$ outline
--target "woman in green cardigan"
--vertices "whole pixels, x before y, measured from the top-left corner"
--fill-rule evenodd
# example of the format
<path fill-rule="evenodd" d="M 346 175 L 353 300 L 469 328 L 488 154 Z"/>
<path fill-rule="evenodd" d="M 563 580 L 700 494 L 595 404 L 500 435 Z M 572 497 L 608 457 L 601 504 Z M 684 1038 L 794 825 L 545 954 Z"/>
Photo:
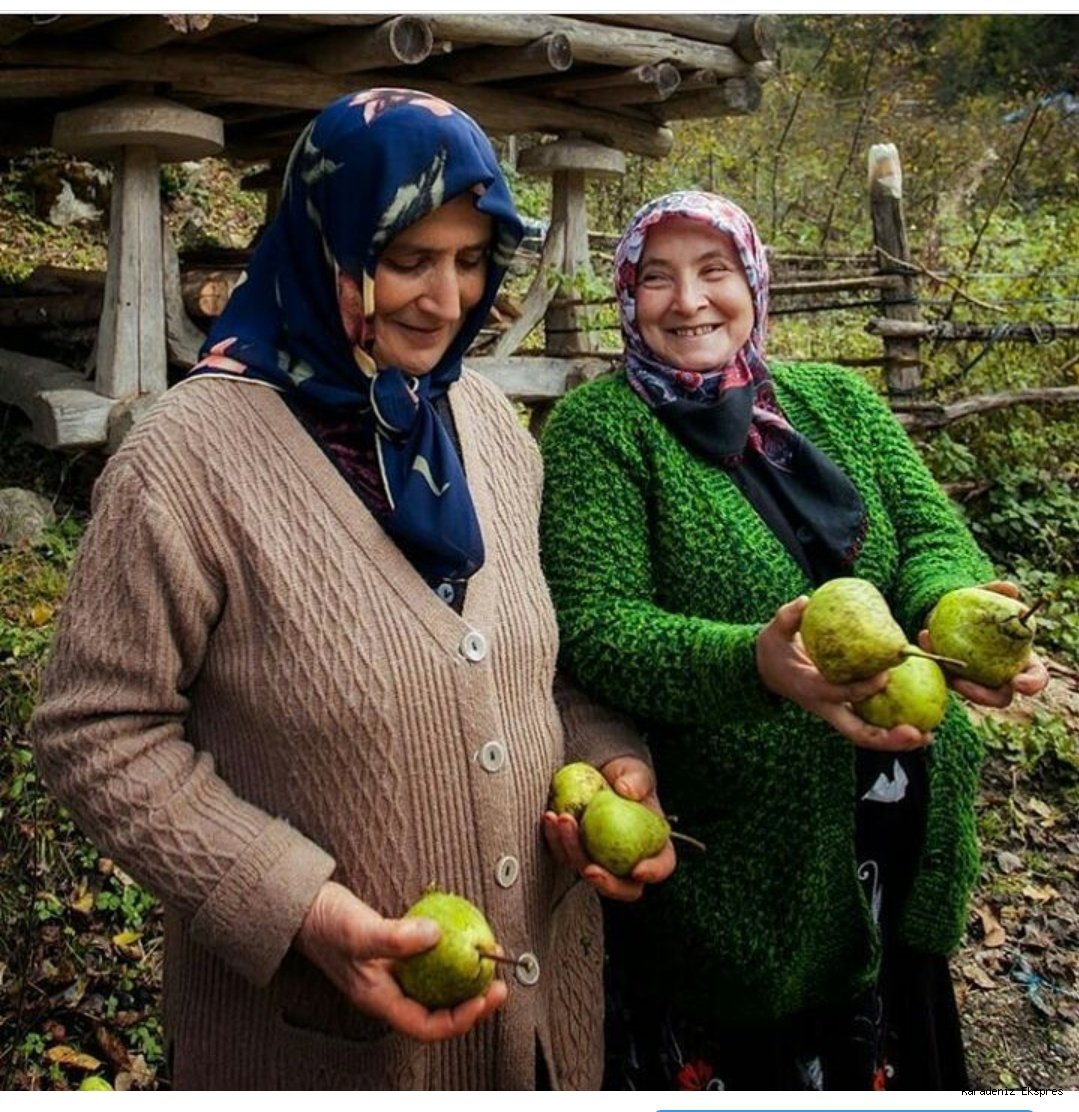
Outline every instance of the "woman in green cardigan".
<path fill-rule="evenodd" d="M 745 212 L 715 195 L 684 191 L 648 203 L 632 221 L 616 252 L 616 285 L 626 351 L 625 370 L 574 391 L 557 406 L 544 435 L 546 482 L 542 535 L 545 566 L 558 612 L 564 664 L 583 688 L 645 722 L 664 805 L 707 850 L 683 852 L 676 873 L 639 903 L 606 908 L 610 941 L 608 1085 L 642 1088 L 860 1088 L 961 1089 L 967 1084 L 958 1019 L 946 958 L 961 940 L 978 863 L 973 804 L 981 754 L 979 741 L 956 698 L 931 737 L 906 724 L 886 731 L 859 720 L 849 705 L 886 686 L 887 674 L 844 686 L 828 683 L 803 652 L 798 632 L 808 592 L 829 578 L 852 574 L 876 583 L 912 640 L 942 593 L 978 583 L 1015 595 L 1016 587 L 1000 582 L 886 406 L 860 378 L 833 365 L 768 365 L 763 358 L 768 278 L 764 247 Z M 1036 661 L 1007 688 L 994 691 L 956 680 L 957 694 L 995 707 L 1045 686 L 1046 670 Z"/>

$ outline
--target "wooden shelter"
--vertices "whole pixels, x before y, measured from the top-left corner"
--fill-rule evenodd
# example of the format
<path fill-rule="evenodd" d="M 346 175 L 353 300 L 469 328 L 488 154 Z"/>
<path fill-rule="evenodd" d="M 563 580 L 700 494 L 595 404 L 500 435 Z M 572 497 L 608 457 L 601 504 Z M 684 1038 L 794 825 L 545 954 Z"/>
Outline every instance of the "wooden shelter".
<path fill-rule="evenodd" d="M 0 155 L 17 155 L 42 145 L 112 163 L 114 173 L 108 266 L 92 384 L 70 369 L 0 349 L 0 401 L 17 404 L 31 416 L 35 438 L 55 447 L 115 442 L 144 403 L 165 389 L 167 361 L 186 362 L 199 338 L 180 305 L 178 264 L 167 233 L 163 237 L 156 181 L 159 163 L 220 153 L 232 159 L 269 162 L 278 175 L 292 143 L 312 113 L 342 94 L 364 87 L 394 85 L 423 89 L 463 107 L 492 135 L 535 132 L 550 139 L 523 152 L 518 170 L 552 176 L 553 208 L 540 272 L 517 321 L 482 368 L 514 395 L 532 400 L 562 389 L 575 359 L 588 354 L 594 342 L 571 306 L 552 306 L 546 268 L 570 275 L 589 265 L 584 193 L 587 176 L 624 173 L 624 152 L 660 158 L 672 148 L 670 121 L 753 112 L 775 63 L 775 19 L 760 15 L 556 15 L 511 13 L 402 15 L 364 13 L 293 15 L 0 15 Z M 554 325 L 549 353 L 561 359 L 514 365 L 513 350 L 545 313 Z"/>

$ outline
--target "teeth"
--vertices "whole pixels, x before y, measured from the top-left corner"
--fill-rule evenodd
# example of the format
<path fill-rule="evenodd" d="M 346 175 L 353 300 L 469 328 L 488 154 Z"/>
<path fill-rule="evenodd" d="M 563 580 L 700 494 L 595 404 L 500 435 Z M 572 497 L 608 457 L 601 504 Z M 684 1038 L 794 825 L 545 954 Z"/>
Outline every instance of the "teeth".
<path fill-rule="evenodd" d="M 688 328 L 678 328 L 673 330 L 676 336 L 683 337 L 693 337 L 705 335 L 710 333 L 719 327 L 719 325 L 709 324 Z"/>

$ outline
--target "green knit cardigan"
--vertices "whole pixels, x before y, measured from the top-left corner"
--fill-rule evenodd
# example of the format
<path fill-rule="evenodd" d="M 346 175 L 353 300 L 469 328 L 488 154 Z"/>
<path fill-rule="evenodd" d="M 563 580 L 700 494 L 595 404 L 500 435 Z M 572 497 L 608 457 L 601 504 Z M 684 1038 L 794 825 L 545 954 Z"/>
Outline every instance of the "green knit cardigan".
<path fill-rule="evenodd" d="M 808 1007 L 843 1002 L 873 981 L 879 960 L 879 939 L 856 875 L 854 748 L 826 723 L 763 689 L 754 660 L 757 634 L 779 606 L 812 589 L 804 574 L 725 473 L 686 450 L 617 373 L 576 389 L 556 406 L 543 437 L 546 477 L 541 531 L 545 569 L 559 616 L 563 664 L 586 690 L 645 722 L 664 808 L 708 847 L 704 854 L 686 848 L 673 877 L 649 892 L 633 913 L 648 956 L 634 972 L 700 1019 L 732 1022 L 774 1019 Z M 943 592 L 992 579 L 994 572 L 884 403 L 861 378 L 834 365 L 773 365 L 776 394 L 791 423 L 828 454 L 856 484 L 868 508 L 869 526 L 852 573 L 875 582 L 912 639 Z M 948 954 L 961 940 L 978 860 L 973 804 L 981 755 L 980 741 L 955 697 L 928 753 L 930 800 L 926 837 L 901 927 L 905 941 L 926 952 Z"/>

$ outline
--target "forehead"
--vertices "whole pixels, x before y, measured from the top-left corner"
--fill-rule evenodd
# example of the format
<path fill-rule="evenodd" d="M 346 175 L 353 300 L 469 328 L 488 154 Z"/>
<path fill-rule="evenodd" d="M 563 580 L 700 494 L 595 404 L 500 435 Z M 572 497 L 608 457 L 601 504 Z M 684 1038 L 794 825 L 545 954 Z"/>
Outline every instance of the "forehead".
<path fill-rule="evenodd" d="M 681 216 L 673 216 L 658 223 L 648 230 L 641 261 L 645 262 L 656 259 L 696 257 L 721 253 L 728 259 L 737 260 L 738 254 L 732 238 L 729 234 L 701 221 Z"/>
<path fill-rule="evenodd" d="M 472 193 L 465 193 L 438 207 L 421 219 L 402 230 L 390 243 L 390 248 L 433 249 L 437 250 L 484 244 L 491 238 L 493 231 L 493 221 L 490 215 L 477 211 L 474 204 L 475 198 Z"/>

